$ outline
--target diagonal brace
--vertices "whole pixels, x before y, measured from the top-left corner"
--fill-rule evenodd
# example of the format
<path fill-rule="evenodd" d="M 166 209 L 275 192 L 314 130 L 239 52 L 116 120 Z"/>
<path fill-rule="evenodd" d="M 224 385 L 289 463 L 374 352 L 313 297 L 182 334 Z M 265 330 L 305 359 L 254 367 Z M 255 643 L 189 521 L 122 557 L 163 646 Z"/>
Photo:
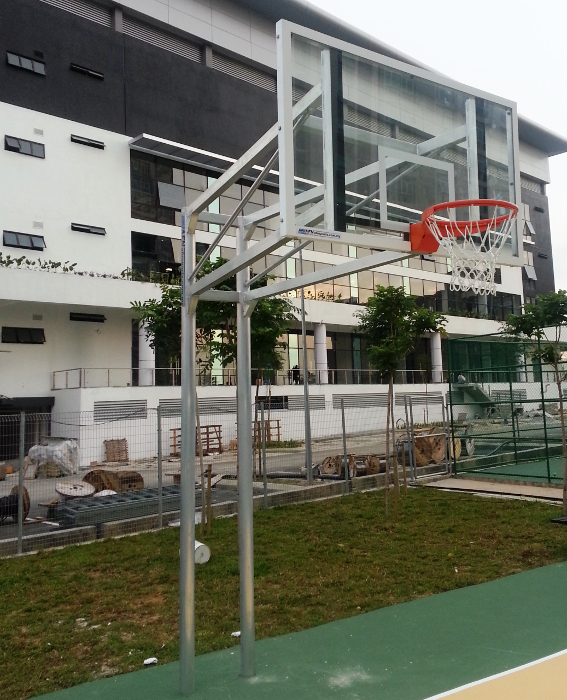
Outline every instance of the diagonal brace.
<path fill-rule="evenodd" d="M 216 285 L 240 271 L 283 245 L 288 239 L 278 231 L 260 241 L 253 246 L 193 284 L 187 286 L 187 294 L 190 296 L 199 296 Z"/>

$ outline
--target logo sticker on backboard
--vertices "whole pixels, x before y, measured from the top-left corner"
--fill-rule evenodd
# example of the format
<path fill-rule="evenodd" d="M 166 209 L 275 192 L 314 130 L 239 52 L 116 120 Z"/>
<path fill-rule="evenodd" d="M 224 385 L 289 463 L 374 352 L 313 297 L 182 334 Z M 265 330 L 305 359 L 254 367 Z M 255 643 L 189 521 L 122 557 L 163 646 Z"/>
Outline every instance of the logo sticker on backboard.
<path fill-rule="evenodd" d="M 311 228 L 306 228 L 300 227 L 297 231 L 297 235 L 305 235 L 310 237 L 314 237 L 327 239 L 334 240 L 340 240 L 341 236 L 340 232 L 332 231 L 328 231 L 319 229 Z"/>

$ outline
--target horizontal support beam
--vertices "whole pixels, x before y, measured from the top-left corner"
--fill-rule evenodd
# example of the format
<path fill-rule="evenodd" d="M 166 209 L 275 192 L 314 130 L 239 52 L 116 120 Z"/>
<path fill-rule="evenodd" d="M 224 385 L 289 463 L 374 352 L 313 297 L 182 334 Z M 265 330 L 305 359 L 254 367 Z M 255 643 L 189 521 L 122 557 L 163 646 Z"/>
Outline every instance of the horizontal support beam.
<path fill-rule="evenodd" d="M 466 140 L 466 123 L 464 125 L 443 133 L 426 141 L 417 144 L 417 155 L 426 155 L 438 149 L 460 143 Z"/>
<path fill-rule="evenodd" d="M 199 296 L 205 292 L 243 269 L 250 266 L 259 259 L 265 256 L 283 245 L 289 239 L 281 236 L 279 232 L 276 232 L 263 239 L 247 250 L 199 280 L 192 284 L 187 285 L 186 290 L 188 296 Z"/>
<path fill-rule="evenodd" d="M 327 231 L 321 229 L 305 227 L 296 227 L 296 238 L 300 240 L 306 240 L 318 241 L 323 240 L 338 243 L 342 243 L 363 248 L 379 250 L 381 249 L 392 250 L 409 254 L 411 251 L 411 244 L 400 237 L 377 234 L 360 234 L 353 232 Z"/>
<path fill-rule="evenodd" d="M 199 215 L 199 222 L 221 225 L 225 224 L 229 217 L 229 215 L 211 212 L 202 211 Z"/>
<path fill-rule="evenodd" d="M 409 257 L 415 254 L 395 252 L 382 252 L 376 254 L 357 259 L 295 278 L 250 291 L 245 294 L 245 301 L 251 301 L 281 294 L 303 287 L 309 286 L 357 272 L 393 263 Z"/>
<path fill-rule="evenodd" d="M 225 302 L 230 302 L 232 303 L 237 302 L 241 299 L 239 293 L 235 291 L 231 291 L 210 289 L 199 296 L 199 300 L 202 301 Z"/>

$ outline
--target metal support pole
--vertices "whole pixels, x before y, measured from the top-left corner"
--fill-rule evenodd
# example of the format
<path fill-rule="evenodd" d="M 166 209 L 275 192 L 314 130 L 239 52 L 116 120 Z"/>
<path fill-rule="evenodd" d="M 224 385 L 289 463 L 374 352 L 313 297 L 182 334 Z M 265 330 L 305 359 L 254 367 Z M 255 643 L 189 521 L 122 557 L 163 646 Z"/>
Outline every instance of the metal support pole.
<path fill-rule="evenodd" d="M 349 493 L 349 473 L 347 448 L 346 435 L 346 428 L 344 406 L 344 399 L 341 399 L 342 430 L 343 438 L 343 459 L 345 475 L 345 484 L 344 489 L 345 495 Z"/>
<path fill-rule="evenodd" d="M 190 296 L 187 281 L 189 275 L 195 264 L 195 238 L 192 232 L 186 233 L 184 229 L 185 217 L 183 217 L 182 232 L 183 260 L 182 279 L 182 321 L 181 330 L 182 336 L 181 359 L 182 388 L 181 415 L 181 458 L 180 469 L 181 473 L 180 544 L 180 689 L 181 695 L 193 694 L 195 690 L 194 658 L 195 654 L 195 517 L 195 488 L 196 388 L 195 384 L 196 364 L 196 308 L 197 300 Z"/>
<path fill-rule="evenodd" d="M 405 411 L 406 433 L 408 449 L 408 454 L 410 473 L 410 482 L 413 482 L 412 461 L 412 457 L 411 440 L 410 431 L 409 414 L 408 409 L 407 394 L 404 394 L 404 407 Z M 405 447 L 404 452 L 405 454 Z"/>
<path fill-rule="evenodd" d="M 313 483 L 312 464 L 312 453 L 311 430 L 309 396 L 308 370 L 307 363 L 306 330 L 304 289 L 302 286 L 300 291 L 301 307 L 301 321 L 303 350 L 302 348 L 303 366 L 304 402 L 305 408 L 304 414 L 305 420 L 305 459 L 307 483 L 310 487 Z M 299 253 L 300 271 L 300 275 L 303 276 L 302 253 L 300 249 Z"/>
<path fill-rule="evenodd" d="M 442 402 L 443 425 L 444 429 L 444 458 L 446 470 L 447 475 L 451 473 L 451 462 L 449 457 L 450 453 L 449 422 L 449 408 L 446 402 L 446 397 L 442 397 Z"/>
<path fill-rule="evenodd" d="M 540 359 L 540 390 L 542 402 L 542 413 L 544 433 L 547 475 L 548 483 L 551 483 L 549 449 L 549 445 L 546 416 L 545 401 L 545 395 L 543 379 L 543 364 Z M 541 350 L 541 341 L 538 337 L 538 350 Z M 532 374 L 534 370 L 534 366 L 532 363 Z"/>
<path fill-rule="evenodd" d="M 261 431 L 262 449 L 263 481 L 263 501 L 264 509 L 268 507 L 267 477 L 266 450 L 266 435 L 264 415 L 264 401 L 262 401 L 260 405 L 261 407 Z"/>
<path fill-rule="evenodd" d="M 19 457 L 18 493 L 18 518 L 17 541 L 17 554 L 22 554 L 23 530 L 23 500 L 24 478 L 24 466 L 25 444 L 25 412 L 21 410 L 20 417 Z"/>
<path fill-rule="evenodd" d="M 247 307 L 242 298 L 246 290 L 246 282 L 249 278 L 249 269 L 245 268 L 236 274 L 236 290 L 241 296 L 241 300 L 237 304 L 237 402 L 238 408 L 237 421 L 238 484 L 239 569 L 240 577 L 241 677 L 251 677 L 255 675 L 254 647 L 255 639 L 254 606 L 253 523 L 253 455 L 252 432 L 251 387 L 251 353 L 250 318 L 247 312 Z M 240 219 L 236 240 L 238 256 L 246 250 L 247 244 L 244 228 Z"/>
<path fill-rule="evenodd" d="M 158 528 L 162 530 L 163 524 L 163 503 L 162 480 L 162 425 L 161 406 L 158 405 L 157 410 L 157 437 L 158 457 L 157 461 L 158 477 Z"/>
<path fill-rule="evenodd" d="M 410 458 L 411 472 L 412 476 L 411 478 L 413 483 L 415 484 L 417 480 L 417 472 L 415 454 L 415 435 L 414 428 L 413 411 L 412 396 L 408 397 L 409 403 L 410 429 L 411 435 Z"/>
<path fill-rule="evenodd" d="M 515 422 L 513 392 L 513 388 L 510 369 L 508 369 L 508 379 L 510 395 L 511 417 L 512 428 L 514 449 L 515 461 L 516 465 L 518 463 L 517 440 L 516 427 Z"/>

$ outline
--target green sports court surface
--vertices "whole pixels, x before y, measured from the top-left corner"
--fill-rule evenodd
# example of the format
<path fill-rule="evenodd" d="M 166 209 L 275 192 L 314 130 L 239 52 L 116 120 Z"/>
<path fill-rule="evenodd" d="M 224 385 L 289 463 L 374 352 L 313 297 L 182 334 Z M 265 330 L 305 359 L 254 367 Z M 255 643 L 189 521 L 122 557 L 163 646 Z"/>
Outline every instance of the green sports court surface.
<path fill-rule="evenodd" d="M 257 677 L 246 680 L 238 677 L 239 661 L 238 647 L 196 657 L 196 698 L 211 700 L 255 700 L 260 698 L 302 700 L 316 700 L 326 698 L 369 700 L 422 700 L 452 696 L 457 700 L 557 700 L 567 698 L 567 654 L 561 654 L 567 647 L 567 563 L 560 563 L 479 585 L 461 589 L 382 609 L 293 634 L 259 641 L 256 646 Z M 172 700 L 178 697 L 178 663 L 173 663 L 98 681 L 43 696 L 52 700 Z"/>
<path fill-rule="evenodd" d="M 474 468 L 468 468 L 463 464 L 458 464 L 457 472 L 460 476 L 469 477 L 479 477 L 530 482 L 536 483 L 562 485 L 563 465 L 561 457 L 554 457 L 549 459 L 549 473 L 546 459 L 504 464 L 497 464 Z"/>

